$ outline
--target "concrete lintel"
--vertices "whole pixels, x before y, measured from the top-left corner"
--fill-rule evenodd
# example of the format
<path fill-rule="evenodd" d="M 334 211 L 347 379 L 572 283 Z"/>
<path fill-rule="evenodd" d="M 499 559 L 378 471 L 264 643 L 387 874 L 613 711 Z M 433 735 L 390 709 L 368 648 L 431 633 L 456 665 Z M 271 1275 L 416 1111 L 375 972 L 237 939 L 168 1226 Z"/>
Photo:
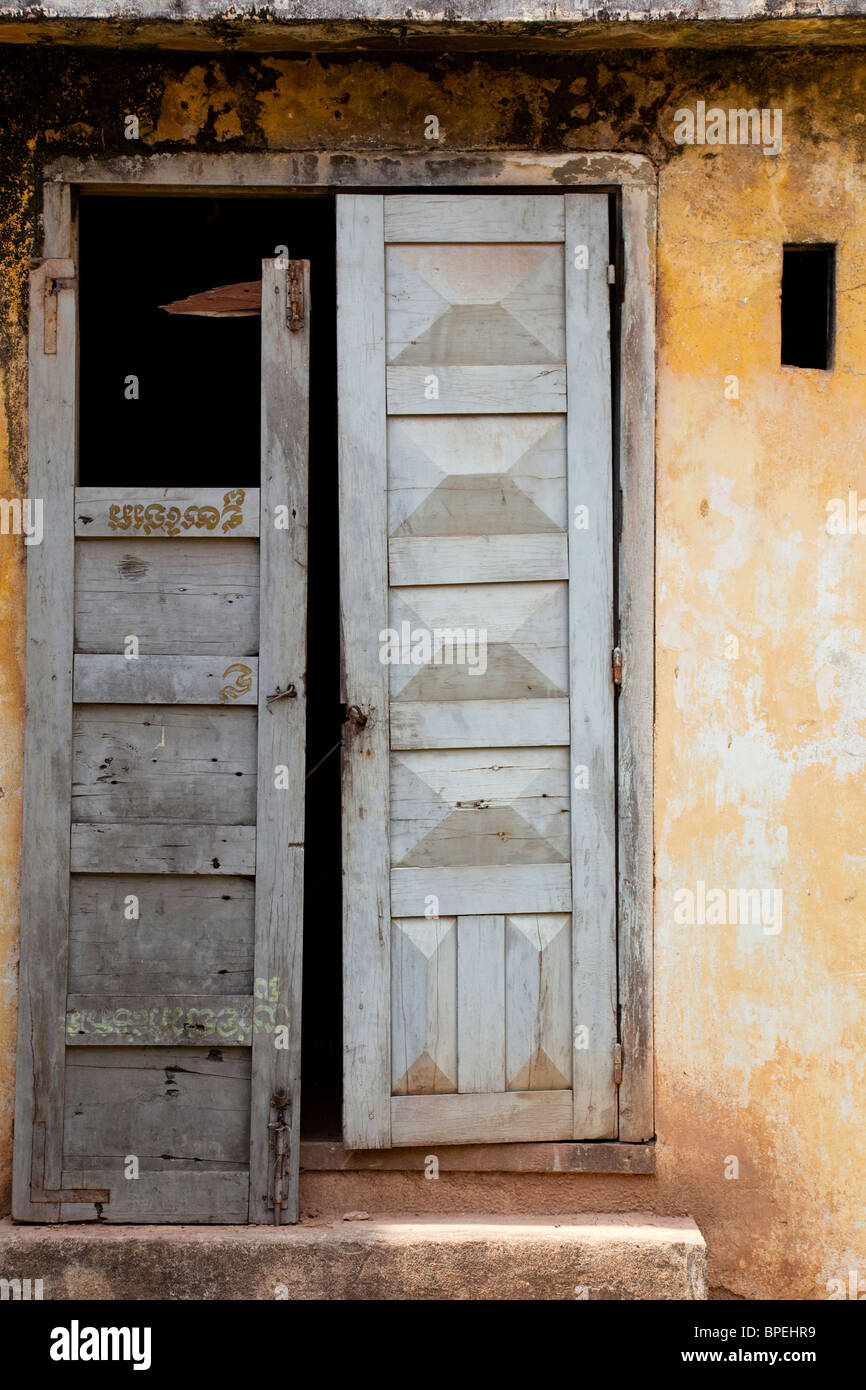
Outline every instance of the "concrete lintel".
<path fill-rule="evenodd" d="M 233 51 L 248 53 L 433 51 L 506 52 L 676 48 L 723 49 L 735 47 L 778 48 L 863 46 L 866 29 L 866 0 L 841 0 L 837 3 L 725 4 L 686 5 L 628 10 L 586 9 L 552 13 L 545 7 L 475 4 L 466 14 L 450 15 L 436 9 L 420 12 L 384 4 L 376 11 L 337 2 L 297 6 L 293 15 L 281 4 L 253 11 L 227 4 L 200 5 L 179 13 L 174 4 L 116 5 L 83 2 L 42 7 L 0 5 L 0 44 L 48 43 L 102 49 L 160 49 L 202 53 Z"/>
<path fill-rule="evenodd" d="M 369 1220 L 319 1219 L 292 1227 L 197 1227 L 19 1226 L 0 1221 L 0 1280 L 41 1280 L 44 1300 L 391 1300 L 441 1301 L 448 1300 L 701 1300 L 706 1298 L 706 1246 L 692 1218 L 633 1213 L 550 1217 L 377 1217 Z"/>

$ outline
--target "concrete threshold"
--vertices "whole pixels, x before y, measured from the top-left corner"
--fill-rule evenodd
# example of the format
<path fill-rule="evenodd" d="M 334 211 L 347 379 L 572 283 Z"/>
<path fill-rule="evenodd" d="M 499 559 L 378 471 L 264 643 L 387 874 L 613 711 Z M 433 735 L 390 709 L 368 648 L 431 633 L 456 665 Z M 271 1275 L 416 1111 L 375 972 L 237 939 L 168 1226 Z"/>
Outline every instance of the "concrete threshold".
<path fill-rule="evenodd" d="M 395 1216 L 377 1214 L 369 1219 L 346 1219 L 337 1215 L 307 1220 L 293 1227 L 110 1226 L 101 1224 L 34 1226 L 0 1222 L 0 1297 L 87 1300 L 577 1300 L 706 1300 L 706 1245 L 693 1219 L 636 1213 L 585 1215 L 579 1217 Z"/>

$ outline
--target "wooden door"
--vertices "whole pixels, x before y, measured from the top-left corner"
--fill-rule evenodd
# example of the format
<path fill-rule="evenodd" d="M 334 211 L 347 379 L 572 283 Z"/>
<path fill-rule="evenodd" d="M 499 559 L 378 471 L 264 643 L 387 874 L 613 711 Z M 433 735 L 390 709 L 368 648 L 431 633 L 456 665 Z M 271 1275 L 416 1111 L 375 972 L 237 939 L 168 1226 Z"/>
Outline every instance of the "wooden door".
<path fill-rule="evenodd" d="M 76 326 L 74 265 L 44 261 L 31 278 L 30 490 L 44 500 L 44 541 L 29 551 L 27 691 L 20 1026 L 14 1212 L 19 1219 L 167 1222 L 276 1222 L 296 1219 L 303 875 L 309 288 L 307 263 L 264 261 L 262 288 L 262 409 L 260 489 L 229 487 L 193 492 L 170 486 L 174 462 L 166 456 L 164 488 L 125 486 L 120 459 L 116 489 L 76 488 Z"/>
<path fill-rule="evenodd" d="M 338 286 L 343 668 L 348 718 L 344 767 L 344 1142 L 348 1147 L 616 1137 L 616 1021 L 612 500 L 608 200 L 603 194 L 556 196 L 341 195 L 338 200 Z"/>

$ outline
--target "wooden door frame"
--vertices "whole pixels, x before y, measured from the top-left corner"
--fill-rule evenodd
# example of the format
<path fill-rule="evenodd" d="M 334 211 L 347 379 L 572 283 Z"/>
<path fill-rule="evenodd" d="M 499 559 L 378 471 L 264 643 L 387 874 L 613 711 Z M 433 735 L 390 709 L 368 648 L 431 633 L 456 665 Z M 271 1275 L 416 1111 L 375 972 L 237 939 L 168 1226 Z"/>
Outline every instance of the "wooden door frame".
<path fill-rule="evenodd" d="M 46 164 L 43 176 L 43 257 L 77 261 L 77 202 L 79 193 L 214 195 L 218 193 L 256 195 L 350 191 L 531 189 L 561 192 L 580 189 L 616 193 L 621 247 L 619 314 L 617 461 L 621 527 L 616 538 L 619 644 L 623 652 L 623 680 L 617 715 L 618 964 L 622 1080 L 619 1089 L 619 1144 L 645 1143 L 653 1138 L 653 803 L 655 460 L 655 307 L 657 172 L 643 155 L 587 152 L 539 155 L 525 152 L 430 152 L 418 154 L 379 151 L 374 154 L 340 153 L 158 154 L 104 159 L 64 157 Z"/>

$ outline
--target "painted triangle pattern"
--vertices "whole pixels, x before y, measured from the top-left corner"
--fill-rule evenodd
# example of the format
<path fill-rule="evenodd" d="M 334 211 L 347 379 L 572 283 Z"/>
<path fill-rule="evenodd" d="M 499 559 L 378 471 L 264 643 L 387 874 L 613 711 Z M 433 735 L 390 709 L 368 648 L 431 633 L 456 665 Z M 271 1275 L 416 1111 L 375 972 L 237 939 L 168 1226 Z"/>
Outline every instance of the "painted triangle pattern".
<path fill-rule="evenodd" d="M 396 417 L 389 422 L 389 524 L 391 536 L 449 536 L 525 534 L 549 534 L 564 531 L 567 519 L 565 430 L 563 417 L 538 415 L 510 417 Z"/>
<path fill-rule="evenodd" d="M 495 750 L 429 750 L 394 753 L 391 760 L 392 858 L 394 867 L 443 867 L 559 863 L 569 860 L 569 804 L 568 751 L 565 747 Z"/>
<path fill-rule="evenodd" d="M 426 664 L 412 664 L 412 647 L 406 644 L 405 660 L 390 665 L 391 696 L 393 700 L 425 701 L 562 698 L 567 695 L 567 585 L 560 582 L 538 583 L 428 586 L 394 589 L 390 598 L 390 622 L 393 632 L 408 633 L 414 643 L 427 633 L 432 661 Z M 446 634 L 458 632 L 476 634 L 465 648 L 443 639 Z"/>
<path fill-rule="evenodd" d="M 572 1078 L 571 918 L 568 913 L 506 916 L 506 977 L 507 983 L 506 1074 L 508 1090 L 552 1090 L 570 1088 Z"/>
<path fill-rule="evenodd" d="M 564 359 L 564 269 L 561 245 L 515 245 L 449 244 L 445 245 L 392 245 L 386 249 L 387 355 L 390 365 L 489 365 L 562 363 Z"/>
<path fill-rule="evenodd" d="M 449 1093 L 457 1090 L 456 963 L 456 918 L 420 919 L 396 919 L 392 922 L 391 987 L 392 1023 L 392 1092 L 397 1095 Z"/>

